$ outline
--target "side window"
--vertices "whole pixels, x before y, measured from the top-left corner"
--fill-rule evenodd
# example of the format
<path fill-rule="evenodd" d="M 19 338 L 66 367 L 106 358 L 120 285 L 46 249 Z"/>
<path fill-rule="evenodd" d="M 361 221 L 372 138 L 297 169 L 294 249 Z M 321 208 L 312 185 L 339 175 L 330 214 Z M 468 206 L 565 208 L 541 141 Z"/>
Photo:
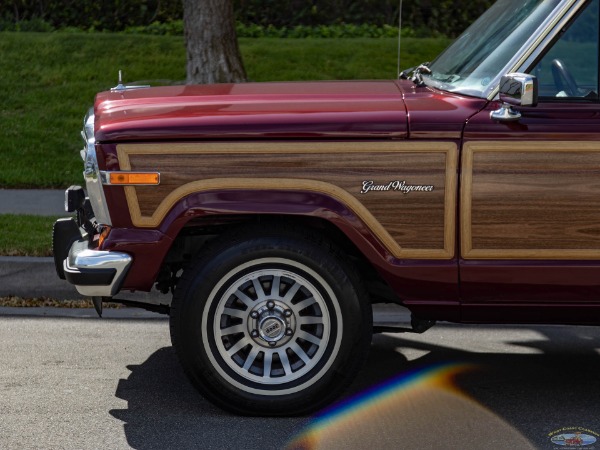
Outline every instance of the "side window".
<path fill-rule="evenodd" d="M 599 87 L 598 80 L 599 28 L 599 8 L 600 0 L 592 0 L 562 34 L 529 73 L 538 76 L 540 101 L 555 101 L 567 97 L 570 101 L 577 100 L 585 101 L 598 100 Z"/>

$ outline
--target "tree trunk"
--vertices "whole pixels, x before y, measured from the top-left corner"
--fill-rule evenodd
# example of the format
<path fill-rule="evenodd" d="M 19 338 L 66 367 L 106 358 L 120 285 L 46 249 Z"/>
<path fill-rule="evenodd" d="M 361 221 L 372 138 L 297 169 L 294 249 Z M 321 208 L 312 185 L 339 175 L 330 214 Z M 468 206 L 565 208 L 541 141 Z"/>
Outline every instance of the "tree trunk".
<path fill-rule="evenodd" d="M 187 83 L 225 83 L 246 81 L 246 75 L 237 41 L 232 0 L 183 0 L 184 12 L 184 25 L 187 53 Z"/>

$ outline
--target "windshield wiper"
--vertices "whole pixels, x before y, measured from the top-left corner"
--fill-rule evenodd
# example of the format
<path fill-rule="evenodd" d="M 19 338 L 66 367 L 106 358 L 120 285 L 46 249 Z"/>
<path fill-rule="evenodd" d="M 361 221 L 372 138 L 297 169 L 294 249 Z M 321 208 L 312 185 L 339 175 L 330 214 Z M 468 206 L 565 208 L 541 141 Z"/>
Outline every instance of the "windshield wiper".
<path fill-rule="evenodd" d="M 436 81 L 443 83 L 447 83 L 451 84 L 456 82 L 460 80 L 461 78 L 462 77 L 456 74 L 436 74 L 435 78 L 435 82 Z"/>
<path fill-rule="evenodd" d="M 424 86 L 425 84 L 422 76 L 423 74 L 430 75 L 432 72 L 428 66 L 431 62 L 425 62 L 416 67 L 417 68 L 413 67 L 403 71 L 399 75 L 400 79 L 405 79 L 410 80 L 415 83 L 419 87 Z"/>

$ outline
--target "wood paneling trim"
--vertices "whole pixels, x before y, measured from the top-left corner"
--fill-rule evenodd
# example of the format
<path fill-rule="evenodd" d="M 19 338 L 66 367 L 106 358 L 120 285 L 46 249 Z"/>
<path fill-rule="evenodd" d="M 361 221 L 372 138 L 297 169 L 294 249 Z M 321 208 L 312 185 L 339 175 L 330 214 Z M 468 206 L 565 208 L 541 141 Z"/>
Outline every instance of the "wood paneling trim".
<path fill-rule="evenodd" d="M 323 143 L 301 142 L 299 143 L 203 143 L 151 144 L 120 144 L 117 148 L 118 157 L 121 170 L 131 170 L 130 155 L 177 154 L 246 154 L 315 153 L 400 153 L 405 152 L 444 153 L 446 157 L 444 195 L 444 247 L 439 249 L 415 249 L 403 248 L 396 242 L 382 225 L 358 199 L 344 189 L 327 182 L 306 179 L 258 178 L 213 178 L 191 182 L 179 187 L 166 196 L 151 216 L 142 215 L 135 186 L 125 187 L 125 192 L 133 224 L 139 227 L 157 227 L 176 203 L 190 194 L 212 190 L 277 190 L 304 191 L 321 193 L 336 199 L 353 211 L 366 225 L 394 257 L 401 259 L 451 259 L 455 252 L 458 150 L 456 144 L 449 142 L 342 142 Z"/>
<path fill-rule="evenodd" d="M 460 249 L 462 259 L 507 259 L 584 260 L 600 259 L 600 249 L 535 248 L 473 248 L 473 209 L 472 205 L 474 176 L 474 154 L 486 152 L 511 153 L 600 153 L 600 142 L 586 141 L 517 141 L 503 142 L 476 141 L 465 143 L 463 149 L 461 179 L 460 215 L 461 225 L 460 231 L 461 241 Z M 522 195 L 527 196 L 526 191 Z"/>

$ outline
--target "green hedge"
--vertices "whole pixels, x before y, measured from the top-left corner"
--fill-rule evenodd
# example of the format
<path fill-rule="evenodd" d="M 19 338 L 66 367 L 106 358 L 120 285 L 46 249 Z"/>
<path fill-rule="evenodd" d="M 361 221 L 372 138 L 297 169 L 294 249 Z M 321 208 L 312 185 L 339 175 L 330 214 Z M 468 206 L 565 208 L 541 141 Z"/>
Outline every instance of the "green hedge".
<path fill-rule="evenodd" d="M 315 26 L 325 24 L 334 24 L 347 23 L 354 24 L 397 25 L 399 0 L 234 0 L 238 21 L 266 26 L 272 25 L 279 28 L 299 25 Z M 440 34 L 454 36 L 460 33 L 492 4 L 495 0 L 403 0 L 403 23 L 410 28 L 417 30 L 424 28 L 435 31 Z"/>
<path fill-rule="evenodd" d="M 365 24 L 360 25 L 348 24 L 311 26 L 300 25 L 293 27 L 284 27 L 278 28 L 271 25 L 265 26 L 254 24 L 247 25 L 237 22 L 237 37 L 246 38 L 396 38 L 398 34 L 398 28 L 390 25 L 381 26 Z M 128 27 L 120 33 L 131 34 L 141 34 L 171 36 L 183 36 L 183 20 L 165 22 L 154 22 L 149 25 Z M 14 23 L 7 21 L 0 21 L 0 31 L 44 32 L 57 31 L 52 25 L 40 19 L 33 19 Z M 441 37 L 438 33 L 430 31 L 419 33 L 409 27 L 402 27 L 402 37 Z M 80 32 L 81 30 L 72 27 L 59 30 L 63 32 Z"/>
<path fill-rule="evenodd" d="M 345 38 L 393 38 L 398 37 L 398 27 L 387 25 L 380 26 L 367 24 L 359 25 L 350 24 L 310 26 L 306 25 L 298 25 L 294 27 L 284 27 L 278 28 L 272 25 L 266 26 L 254 24 L 247 25 L 238 22 L 236 27 L 238 37 L 245 38 L 322 38 L 326 39 Z M 183 20 L 176 20 L 169 22 L 154 22 L 149 25 L 128 27 L 121 33 L 130 34 L 148 34 L 158 36 L 183 36 Z M 15 23 L 0 20 L 0 31 L 46 32 L 57 31 L 52 25 L 40 19 L 33 19 Z M 402 27 L 402 36 L 409 37 L 439 37 L 444 36 L 437 32 L 423 29 L 416 31 L 408 27 Z M 71 27 L 58 30 L 64 32 L 81 32 L 76 28 Z"/>
<path fill-rule="evenodd" d="M 121 30 L 128 26 L 147 24 L 157 19 L 162 4 L 170 1 L 144 0 L 0 0 L 0 10 L 3 22 L 26 23 L 39 19 L 47 23 L 53 28 L 71 27 L 88 30 Z M 180 1 L 172 0 L 173 5 L 182 3 Z M 178 13 L 173 9 L 173 13 Z"/>
<path fill-rule="evenodd" d="M 293 27 L 276 27 L 272 25 L 266 26 L 255 24 L 248 25 L 238 22 L 236 27 L 238 37 L 247 38 L 386 38 L 398 36 L 398 28 L 390 25 L 381 26 L 366 24 L 359 25 L 349 24 L 310 26 L 300 25 Z M 127 27 L 124 32 L 128 34 L 177 35 L 183 35 L 183 22 L 180 20 L 166 23 L 155 22 L 146 26 Z M 411 28 L 403 27 L 402 36 L 425 37 L 439 37 L 434 33 L 428 33 L 424 36 L 420 36 Z"/>
<path fill-rule="evenodd" d="M 182 0 L 0 0 L 0 30 L 39 28 L 53 29 L 74 28 L 88 30 L 122 31 L 128 28 L 153 26 L 154 23 L 167 24 L 177 24 L 182 18 Z M 397 26 L 399 0 L 234 0 L 237 21 L 262 36 L 301 34 L 315 35 L 314 30 L 321 26 L 340 26 L 370 24 L 381 30 L 385 26 Z M 494 0 L 403 0 L 403 25 L 421 35 L 442 35 L 455 36 L 459 33 L 492 4 Z M 326 28 L 324 32 L 330 32 L 333 28 Z"/>

